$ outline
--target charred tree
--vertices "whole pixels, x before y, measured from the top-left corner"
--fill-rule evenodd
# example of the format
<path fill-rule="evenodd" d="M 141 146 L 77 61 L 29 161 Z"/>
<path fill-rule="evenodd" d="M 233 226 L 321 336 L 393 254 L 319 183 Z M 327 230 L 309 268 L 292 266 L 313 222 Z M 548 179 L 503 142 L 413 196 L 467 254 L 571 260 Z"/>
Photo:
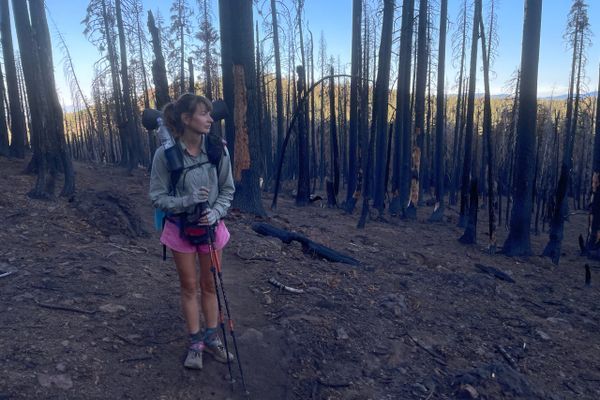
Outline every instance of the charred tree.
<path fill-rule="evenodd" d="M 392 189 L 393 194 L 390 209 L 392 215 L 397 214 L 401 211 L 402 215 L 406 217 L 405 211 L 408 203 L 408 194 L 410 175 L 411 121 L 410 96 L 411 62 L 414 10 L 414 0 L 403 0 L 402 15 L 399 64 L 398 69 L 399 73 L 397 87 L 395 128 L 394 135 L 395 140 L 394 157 L 394 171 Z"/>
<path fill-rule="evenodd" d="M 336 123 L 335 94 L 334 71 L 332 66 L 330 70 L 329 94 L 330 110 L 330 136 L 331 158 L 331 166 L 330 170 L 331 174 L 331 178 L 327 184 L 328 204 L 331 207 L 337 207 L 337 197 L 339 189 L 340 174 L 339 161 L 338 137 Z"/>
<path fill-rule="evenodd" d="M 298 158 L 299 164 L 297 194 L 295 202 L 297 206 L 304 206 L 309 203 L 310 191 L 310 180 L 308 135 L 306 121 L 306 103 L 302 101 L 302 104 L 299 103 L 297 107 L 298 117 L 297 131 L 298 147 Z M 297 66 L 297 70 L 298 77 L 296 86 L 297 92 L 297 98 L 301 99 L 305 96 L 306 92 L 305 74 L 303 66 Z"/>
<path fill-rule="evenodd" d="M 491 100 L 489 80 L 490 63 L 490 59 L 486 42 L 485 30 L 483 22 L 483 18 L 480 18 L 480 25 L 483 67 L 484 77 L 484 86 L 485 90 L 484 99 L 483 137 L 482 152 L 482 160 L 484 154 L 487 153 L 487 176 L 488 216 L 488 228 L 489 242 L 488 249 L 491 254 L 496 253 L 496 224 L 494 206 L 494 158 L 492 142 L 492 121 Z M 485 169 L 482 163 L 482 175 Z M 486 149 L 484 153 L 483 147 Z M 483 180 L 481 180 L 482 184 L 483 187 Z"/>
<path fill-rule="evenodd" d="M 252 3 L 245 0 L 219 0 L 219 9 L 224 99 L 231 113 L 225 120 L 225 128 L 231 159 L 236 190 L 233 206 L 250 213 L 263 216 L 265 212 L 261 202 L 258 174 L 259 170 L 260 157 L 259 150 L 260 146 L 258 130 L 256 92 L 256 79 L 254 53 L 253 17 Z"/>
<path fill-rule="evenodd" d="M 12 4 L 15 18 L 15 24 L 25 79 L 28 102 L 31 108 L 33 156 L 31 163 L 37 173 L 36 186 L 27 194 L 33 198 L 48 199 L 54 196 L 55 179 L 58 172 L 64 172 L 64 184 L 61 196 L 71 196 L 75 190 L 75 180 L 71 159 L 68 153 L 65 139 L 62 109 L 57 95 L 52 66 L 52 47 L 45 13 L 44 2 L 40 0 L 31 0 L 27 2 L 20 0 L 13 0 Z"/>
<path fill-rule="evenodd" d="M 10 124 L 11 136 L 10 153 L 13 157 L 24 158 L 25 146 L 26 127 L 25 118 L 20 95 L 19 94 L 18 80 L 13 48 L 10 14 L 8 0 L 0 0 L 0 24 L 2 51 L 5 67 L 8 97 L 8 105 L 10 112 Z"/>
<path fill-rule="evenodd" d="M 420 0 L 419 9 L 417 47 L 417 57 L 416 72 L 414 110 L 415 121 L 414 126 L 414 132 L 417 146 L 413 150 L 413 158 L 411 188 L 411 194 L 406 213 L 409 218 L 416 218 L 421 186 L 427 182 L 421 182 L 424 164 L 423 157 L 426 155 L 425 150 L 425 95 L 427 80 L 428 57 L 427 34 L 428 19 L 427 15 L 428 7 L 428 0 Z"/>
<path fill-rule="evenodd" d="M 469 208 L 469 213 L 466 227 L 464 232 L 462 236 L 458 239 L 460 243 L 465 244 L 476 244 L 476 231 L 478 211 L 479 196 L 477 178 L 472 178 L 471 182 Z"/>
<path fill-rule="evenodd" d="M 464 119 L 462 112 L 462 104 L 464 89 L 463 78 L 466 50 L 467 28 L 467 7 L 466 0 L 463 1 L 462 10 L 461 38 L 460 55 L 458 84 L 457 105 L 456 103 L 453 148 L 452 177 L 451 189 L 449 201 L 452 205 L 456 204 L 456 194 L 458 187 L 458 182 L 460 174 L 460 156 L 461 146 L 459 146 L 462 137 L 461 133 L 461 129 Z"/>
<path fill-rule="evenodd" d="M 515 159 L 515 171 L 512 190 L 514 199 L 509 234 L 504 244 L 504 253 L 510 256 L 526 256 L 531 254 L 530 239 L 530 232 L 532 201 L 533 160 L 535 149 L 535 140 L 537 109 L 537 86 L 542 6 L 542 0 L 527 0 L 525 4 L 522 46 L 521 71 L 521 87 L 519 95 L 519 107 Z"/>
<path fill-rule="evenodd" d="M 440 25 L 438 59 L 437 85 L 436 106 L 436 134 L 435 157 L 435 192 L 436 202 L 433 213 L 430 218 L 430 221 L 442 221 L 444 213 L 444 179 L 445 175 L 444 160 L 444 152 L 445 146 L 444 142 L 445 132 L 445 117 L 444 113 L 445 109 L 444 94 L 445 56 L 447 21 L 447 0 L 441 0 Z"/>
<path fill-rule="evenodd" d="M 271 0 L 271 12 L 273 29 L 273 40 L 274 50 L 276 82 L 276 102 L 277 136 L 277 155 L 281 150 L 283 141 L 284 129 L 284 118 L 283 95 L 282 83 L 281 66 L 280 46 L 279 41 L 279 33 L 278 18 L 276 6 L 276 0 Z"/>
<path fill-rule="evenodd" d="M 597 92 L 596 99 L 595 133 L 593 149 L 592 176 L 592 180 L 591 184 L 592 190 L 592 195 L 589 207 L 589 226 L 586 243 L 586 250 L 597 252 L 600 247 L 600 193 L 597 192 L 600 187 L 600 80 L 599 82 L 599 91 Z"/>
<path fill-rule="evenodd" d="M 374 163 L 374 167 L 373 206 L 379 213 L 380 218 L 383 215 L 386 190 L 385 183 L 385 171 L 387 147 L 388 109 L 389 83 L 391 60 L 391 51 L 395 0 L 384 0 L 383 21 L 380 42 L 378 61 L 377 79 L 375 85 L 375 89 L 373 111 L 373 119 L 372 124 L 375 124 L 376 144 L 376 153 Z"/>
<path fill-rule="evenodd" d="M 362 0 L 353 0 L 352 29 L 352 55 L 350 91 L 350 109 L 348 157 L 348 176 L 347 193 L 345 207 L 346 213 L 352 213 L 356 203 L 357 177 L 358 172 L 357 153 L 358 149 L 357 145 L 358 141 L 359 91 L 361 68 L 361 52 L 362 54 L 361 39 Z"/>
<path fill-rule="evenodd" d="M 464 152 L 461 185 L 460 212 L 460 217 L 459 226 L 466 227 L 468 216 L 468 198 L 469 184 L 471 177 L 472 149 L 475 90 L 476 86 L 477 62 L 477 44 L 479 36 L 479 20 L 481 17 L 481 0 L 475 0 L 471 45 L 469 85 L 467 100 L 466 123 L 466 129 L 464 137 Z"/>
<path fill-rule="evenodd" d="M 122 14 L 121 0 L 115 0 L 115 4 L 120 51 L 120 70 L 123 94 L 124 118 L 124 132 L 127 138 L 125 141 L 127 148 L 122 150 L 128 153 L 127 157 L 128 163 L 127 168 L 130 173 L 143 159 L 140 137 L 137 130 L 137 126 L 135 118 L 134 106 L 132 102 L 131 89 L 128 70 L 127 57 L 127 39 L 125 36 Z"/>
<path fill-rule="evenodd" d="M 0 66 L 0 156 L 5 156 L 6 158 L 9 154 L 9 139 L 7 122 L 6 117 L 7 114 L 5 109 L 5 105 L 4 98 L 6 97 L 4 83 L 4 75 Z"/>
<path fill-rule="evenodd" d="M 564 173 L 566 175 L 565 192 L 557 188 L 556 195 L 556 201 L 550 228 L 549 241 L 544 250 L 542 255 L 550 257 L 555 264 L 559 263 L 564 227 L 564 222 L 568 213 L 568 189 L 571 185 L 571 170 L 573 166 L 573 151 L 579 111 L 580 84 L 582 76 L 582 68 L 585 62 L 583 51 L 584 47 L 589 43 L 589 20 L 587 14 L 587 5 L 584 0 L 574 0 L 569 15 L 566 37 L 573 48 L 569 94 L 567 101 L 567 111 L 565 127 L 564 149 L 561 170 L 561 180 Z M 559 195 L 566 198 L 559 198 Z"/>
<path fill-rule="evenodd" d="M 171 101 L 169 94 L 169 90 L 164 57 L 162 51 L 162 47 L 160 33 L 156 25 L 152 12 L 148 10 L 148 28 L 152 38 L 151 42 L 153 47 L 154 59 L 152 63 L 152 74 L 155 87 L 156 107 L 158 109 L 162 109 L 165 105 Z"/>

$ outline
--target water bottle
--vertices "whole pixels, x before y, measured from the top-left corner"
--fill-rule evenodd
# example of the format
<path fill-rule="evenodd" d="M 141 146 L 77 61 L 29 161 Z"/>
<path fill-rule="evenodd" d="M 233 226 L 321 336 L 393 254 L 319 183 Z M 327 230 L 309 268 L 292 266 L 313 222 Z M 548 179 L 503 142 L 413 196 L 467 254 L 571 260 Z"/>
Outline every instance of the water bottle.
<path fill-rule="evenodd" d="M 164 147 L 164 151 L 167 162 L 168 170 L 171 171 L 182 169 L 183 165 L 182 154 L 178 153 L 178 149 L 174 140 L 168 129 L 163 122 L 162 118 L 158 117 L 157 120 L 159 126 L 158 131 L 158 137 L 162 146 Z"/>

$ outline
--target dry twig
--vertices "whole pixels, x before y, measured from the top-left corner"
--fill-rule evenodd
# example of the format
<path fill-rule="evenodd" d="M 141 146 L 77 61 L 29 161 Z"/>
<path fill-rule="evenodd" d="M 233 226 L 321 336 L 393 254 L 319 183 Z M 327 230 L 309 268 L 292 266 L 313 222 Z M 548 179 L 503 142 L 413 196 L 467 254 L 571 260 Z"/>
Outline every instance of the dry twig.
<path fill-rule="evenodd" d="M 68 311 L 86 314 L 95 314 L 97 310 L 86 310 L 77 308 L 51 304 L 47 303 L 42 303 L 34 299 L 34 302 L 39 306 L 44 308 Z"/>
<path fill-rule="evenodd" d="M 301 294 L 304 293 L 304 290 L 290 287 L 283 284 L 272 277 L 272 278 L 269 279 L 269 283 L 281 289 L 289 292 L 297 294 Z"/>

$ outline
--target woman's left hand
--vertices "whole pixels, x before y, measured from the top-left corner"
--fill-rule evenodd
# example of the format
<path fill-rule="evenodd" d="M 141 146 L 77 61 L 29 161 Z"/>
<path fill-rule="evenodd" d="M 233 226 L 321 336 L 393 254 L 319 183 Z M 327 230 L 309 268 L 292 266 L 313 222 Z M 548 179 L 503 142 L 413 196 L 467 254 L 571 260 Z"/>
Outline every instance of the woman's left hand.
<path fill-rule="evenodd" d="M 205 225 L 210 225 L 210 226 L 214 225 L 217 221 L 219 216 L 216 210 L 210 208 L 206 208 L 208 209 L 205 209 L 200 219 L 200 224 Z"/>

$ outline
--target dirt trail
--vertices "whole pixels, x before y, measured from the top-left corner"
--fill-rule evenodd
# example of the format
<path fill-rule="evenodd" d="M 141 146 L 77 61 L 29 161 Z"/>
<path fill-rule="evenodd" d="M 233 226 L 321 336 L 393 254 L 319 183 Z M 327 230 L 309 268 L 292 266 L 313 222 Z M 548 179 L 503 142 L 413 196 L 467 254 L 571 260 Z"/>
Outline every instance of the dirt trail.
<path fill-rule="evenodd" d="M 127 177 L 118 169 L 77 164 L 78 194 L 72 202 L 61 199 L 55 202 L 32 201 L 25 196 L 35 178 L 20 174 L 25 163 L 0 159 L 1 179 L 0 216 L 5 228 L 1 231 L 0 270 L 14 272 L 0 281 L 0 399 L 65 398 L 98 399 L 114 398 L 209 399 L 242 398 L 240 383 L 232 391 L 227 380 L 228 368 L 205 355 L 205 366 L 202 372 L 185 370 L 182 366 L 187 340 L 180 311 L 178 281 L 171 257 L 162 262 L 162 249 L 151 224 L 152 213 L 146 193 L 147 176 L 144 171 L 136 171 L 133 177 Z M 254 399 L 285 399 L 288 385 L 281 333 L 269 326 L 256 295 L 251 289 L 253 271 L 238 258 L 225 252 L 223 272 L 226 292 L 230 302 L 248 387 Z M 234 363 L 234 377 L 240 376 Z"/>
<path fill-rule="evenodd" d="M 295 209 L 290 194 L 283 192 L 277 213 L 263 222 L 294 231 L 362 261 L 358 268 L 309 257 L 297 243 L 287 245 L 274 238 L 258 236 L 251 228 L 256 219 L 233 211 L 226 220 L 233 237 L 224 255 L 225 289 L 230 300 L 251 399 L 453 399 L 458 397 L 489 399 L 600 399 L 600 267 L 577 256 L 576 238 L 586 227 L 585 215 L 575 213 L 567 224 L 560 267 L 538 256 L 523 259 L 485 253 L 486 211 L 479 212 L 478 245 L 464 246 L 456 242 L 462 231 L 456 227 L 456 209 L 448 207 L 444 224 L 427 224 L 430 208 L 419 209 L 419 221 L 370 222 L 365 230 L 356 230 L 357 218 L 318 205 Z M 0 220 L 4 224 L 0 234 L 0 271 L 14 271 L 0 280 L 0 399 L 103 399 L 108 398 L 157 399 L 241 399 L 239 381 L 233 393 L 225 379 L 228 368 L 207 357 L 204 371 L 186 371 L 181 365 L 186 345 L 177 278 L 171 260 L 161 261 L 162 251 L 152 227 L 152 212 L 147 196 L 148 173 L 140 169 L 127 178 L 119 168 L 76 164 L 78 192 L 73 201 L 39 202 L 25 197 L 35 177 L 20 174 L 26 164 L 0 158 Z M 267 282 L 271 278 L 304 291 L 301 295 L 278 290 Z M 539 254 L 547 240 L 547 233 L 532 237 L 533 251 Z M 584 263 L 592 266 L 592 286 L 584 286 Z M 506 274 L 508 278 L 484 272 L 490 266 Z M 501 244 L 507 233 L 501 226 L 497 237 Z"/>

